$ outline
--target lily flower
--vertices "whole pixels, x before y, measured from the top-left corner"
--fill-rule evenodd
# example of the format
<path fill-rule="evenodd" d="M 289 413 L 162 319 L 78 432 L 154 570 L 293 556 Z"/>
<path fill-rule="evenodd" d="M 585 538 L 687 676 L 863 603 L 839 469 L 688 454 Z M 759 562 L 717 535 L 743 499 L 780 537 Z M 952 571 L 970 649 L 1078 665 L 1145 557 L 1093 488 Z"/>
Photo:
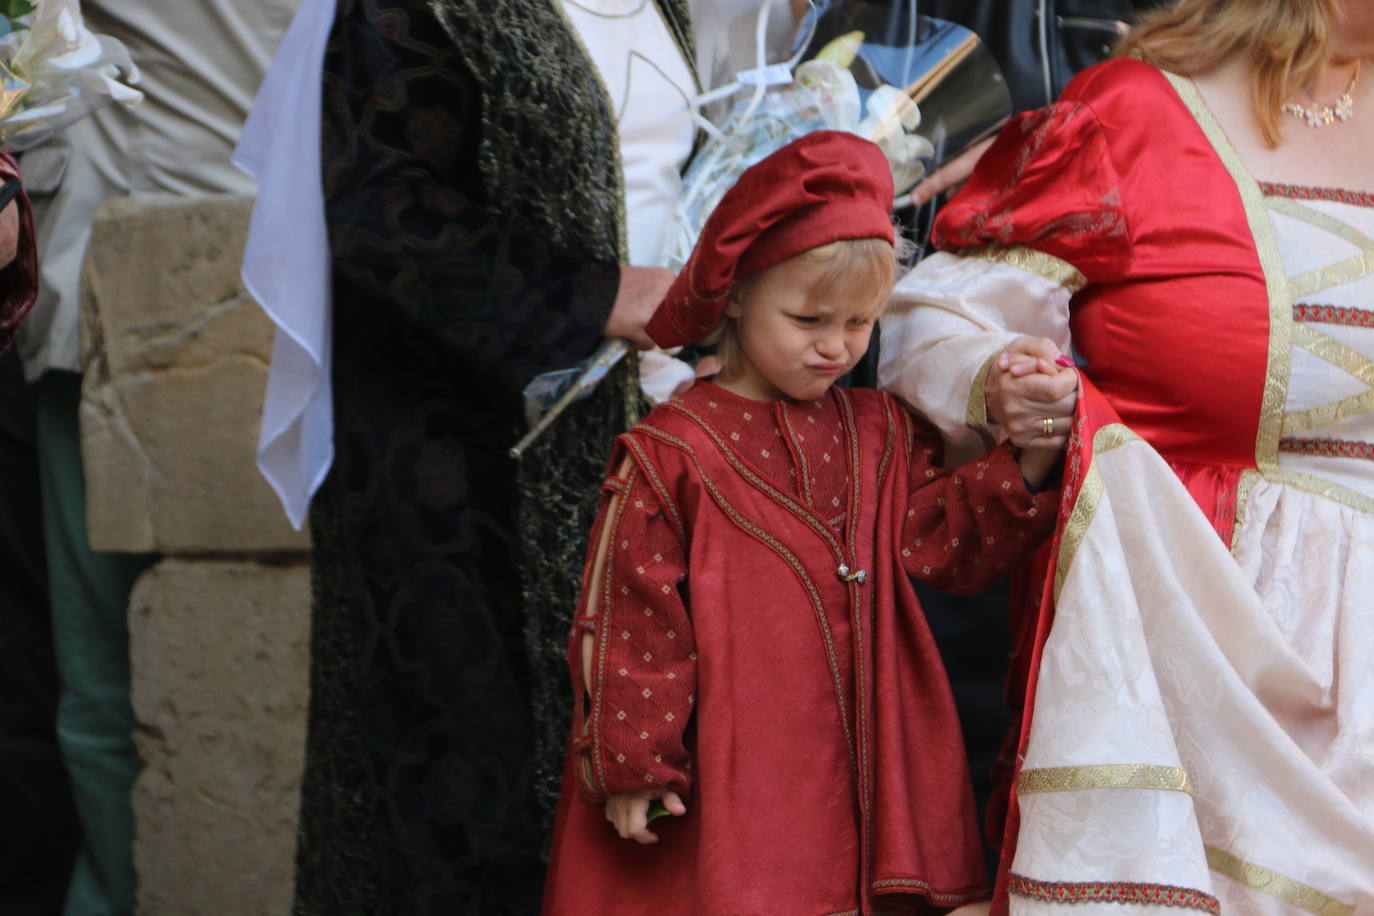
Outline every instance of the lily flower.
<path fill-rule="evenodd" d="M 132 87 L 139 75 L 126 48 L 118 40 L 91 32 L 84 24 L 78 0 L 38 0 L 32 5 L 12 2 L 9 8 L 20 7 L 21 15 L 5 16 L 0 36 L 0 147 L 13 151 L 31 148 L 73 122 L 113 100 L 127 106 L 140 102 L 144 95 Z"/>

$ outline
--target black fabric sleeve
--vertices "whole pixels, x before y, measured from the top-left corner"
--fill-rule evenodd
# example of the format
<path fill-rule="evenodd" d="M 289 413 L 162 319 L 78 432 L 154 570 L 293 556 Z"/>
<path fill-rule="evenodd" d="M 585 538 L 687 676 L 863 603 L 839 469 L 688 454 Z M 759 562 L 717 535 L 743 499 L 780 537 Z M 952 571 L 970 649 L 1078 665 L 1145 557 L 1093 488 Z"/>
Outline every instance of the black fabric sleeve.
<path fill-rule="evenodd" d="M 595 350 L 617 293 L 620 266 L 577 257 L 534 234 L 498 221 L 486 204 L 501 189 L 484 187 L 478 160 L 482 124 L 480 91 L 457 50 L 423 0 L 343 0 L 339 8 L 326 56 L 323 102 L 323 173 L 337 296 L 367 297 L 371 307 L 390 311 L 387 321 L 410 323 L 419 334 L 434 335 L 464 370 L 498 375 L 504 384 L 517 387 L 537 373 L 574 364 Z"/>

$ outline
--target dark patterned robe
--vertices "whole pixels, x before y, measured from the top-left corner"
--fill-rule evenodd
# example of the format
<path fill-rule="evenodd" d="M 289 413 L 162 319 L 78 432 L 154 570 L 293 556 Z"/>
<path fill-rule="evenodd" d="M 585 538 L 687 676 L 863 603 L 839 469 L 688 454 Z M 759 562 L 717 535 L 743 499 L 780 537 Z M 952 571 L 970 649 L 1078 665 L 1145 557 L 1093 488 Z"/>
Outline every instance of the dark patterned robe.
<path fill-rule="evenodd" d="M 618 136 L 595 71 L 553 0 L 341 0 L 325 60 L 323 163 L 327 218 L 334 261 L 335 467 L 313 510 L 316 562 L 313 704 L 304 799 L 297 912 L 526 913 L 538 907 L 548 820 L 569 707 L 562 658 L 585 540 L 613 436 L 626 427 L 633 366 L 625 365 L 557 424 L 519 469 L 505 454 L 523 426 L 519 390 L 537 372 L 574 365 L 594 350 L 615 297 L 624 248 Z M 675 2 L 661 2 L 689 62 L 686 15 Z M 370 820 L 376 836 L 359 836 Z"/>

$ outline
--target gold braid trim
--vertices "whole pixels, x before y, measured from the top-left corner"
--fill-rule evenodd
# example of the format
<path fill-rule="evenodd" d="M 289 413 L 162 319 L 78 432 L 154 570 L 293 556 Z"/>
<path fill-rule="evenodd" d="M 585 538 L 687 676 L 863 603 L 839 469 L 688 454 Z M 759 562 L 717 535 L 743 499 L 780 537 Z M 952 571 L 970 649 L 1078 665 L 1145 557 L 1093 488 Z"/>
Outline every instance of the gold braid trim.
<path fill-rule="evenodd" d="M 1139 440 L 1138 436 L 1122 423 L 1113 423 L 1099 429 L 1094 435 L 1089 468 L 1085 475 L 1068 519 L 1065 523 L 1055 570 L 1053 594 L 1057 603 L 1064 582 L 1074 557 L 1086 534 L 1104 494 L 1104 485 L 1097 459 L 1106 452 L 1126 443 Z"/>
<path fill-rule="evenodd" d="M 989 451 L 996 445 L 997 438 L 992 429 L 986 410 L 986 387 L 989 374 L 994 361 L 1003 350 L 999 349 L 987 358 L 975 376 L 970 389 L 965 418 L 967 426 L 977 431 Z"/>
<path fill-rule="evenodd" d="M 1351 916 L 1356 911 L 1354 906 L 1334 899 L 1312 887 L 1268 869 L 1246 861 L 1213 846 L 1206 846 L 1206 852 L 1209 869 L 1251 889 L 1283 901 L 1305 911 L 1322 916 Z"/>
<path fill-rule="evenodd" d="M 1267 474 L 1278 468 L 1278 447 L 1286 401 L 1291 358 L 1293 298 L 1266 200 L 1260 187 L 1246 168 L 1220 125 L 1190 78 L 1161 70 L 1195 119 L 1235 183 L 1244 209 L 1265 283 L 1269 304 L 1270 332 L 1266 378 L 1256 442 L 1256 467 Z"/>
<path fill-rule="evenodd" d="M 1082 272 L 1072 264 L 1055 256 L 1025 246 L 990 246 L 982 248 L 972 248 L 958 252 L 961 257 L 975 257 L 1014 267 L 1031 273 L 1076 293 L 1088 284 L 1088 280 Z"/>
<path fill-rule="evenodd" d="M 1138 764 L 1105 764 L 1031 769 L 1022 771 L 1018 776 L 1016 790 L 1019 795 L 1038 793 L 1076 791 L 1102 789 L 1141 789 L 1174 791 L 1191 794 L 1192 790 L 1186 771 L 1178 767 Z"/>

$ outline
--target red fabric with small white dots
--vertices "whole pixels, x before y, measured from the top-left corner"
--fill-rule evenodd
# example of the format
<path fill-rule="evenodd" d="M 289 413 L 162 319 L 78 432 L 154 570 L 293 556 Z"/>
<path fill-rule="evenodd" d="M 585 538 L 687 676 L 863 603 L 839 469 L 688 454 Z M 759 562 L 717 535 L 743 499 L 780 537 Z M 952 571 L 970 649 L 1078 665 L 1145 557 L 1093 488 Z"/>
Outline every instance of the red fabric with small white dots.
<path fill-rule="evenodd" d="M 579 769 L 584 794 L 594 802 L 619 793 L 664 787 L 685 794 L 689 791 L 691 762 L 684 745 L 683 732 L 690 719 L 696 686 L 695 649 L 691 624 L 678 588 L 687 571 L 682 546 L 644 473 L 633 467 L 625 480 L 624 493 L 607 521 L 612 525 L 602 595 L 586 596 L 580 621 L 590 624 L 575 631 L 572 658 L 575 682 L 591 699 L 585 734 L 575 739 L 576 750 L 586 753 L 586 764 Z M 604 662 L 597 666 L 594 683 L 582 685 L 580 633 L 604 626 L 611 635 L 603 642 Z M 613 499 L 619 487 L 606 490 Z"/>
<path fill-rule="evenodd" d="M 940 468 L 941 441 L 938 429 L 917 418 L 909 418 L 912 425 L 911 491 L 901 550 L 904 568 L 912 577 L 958 595 L 981 591 L 1003 577 L 1053 530 L 1059 497 L 1057 489 L 1032 496 L 1027 491 L 1011 448 L 1006 442 L 979 459 L 951 472 Z"/>
<path fill-rule="evenodd" d="M 708 383 L 697 385 L 676 405 L 661 407 L 620 441 L 592 545 L 609 529 L 601 588 L 583 596 L 569 656 L 579 703 L 544 912 L 561 914 L 842 913 L 879 899 L 896 913 L 954 905 L 983 891 L 978 838 L 957 721 L 944 672 L 903 569 L 972 590 L 1033 549 L 1052 528 L 1057 493 L 1029 494 L 1005 449 L 956 472 L 940 469 L 937 433 L 876 391 L 834 392 L 814 403 L 762 403 L 741 398 Z M 599 803 L 610 794 L 665 788 L 685 794 L 688 814 L 654 822 L 661 842 L 646 847 L 619 839 L 603 820 Z M 582 679 L 582 642 L 588 632 L 596 637 L 590 683 Z"/>

